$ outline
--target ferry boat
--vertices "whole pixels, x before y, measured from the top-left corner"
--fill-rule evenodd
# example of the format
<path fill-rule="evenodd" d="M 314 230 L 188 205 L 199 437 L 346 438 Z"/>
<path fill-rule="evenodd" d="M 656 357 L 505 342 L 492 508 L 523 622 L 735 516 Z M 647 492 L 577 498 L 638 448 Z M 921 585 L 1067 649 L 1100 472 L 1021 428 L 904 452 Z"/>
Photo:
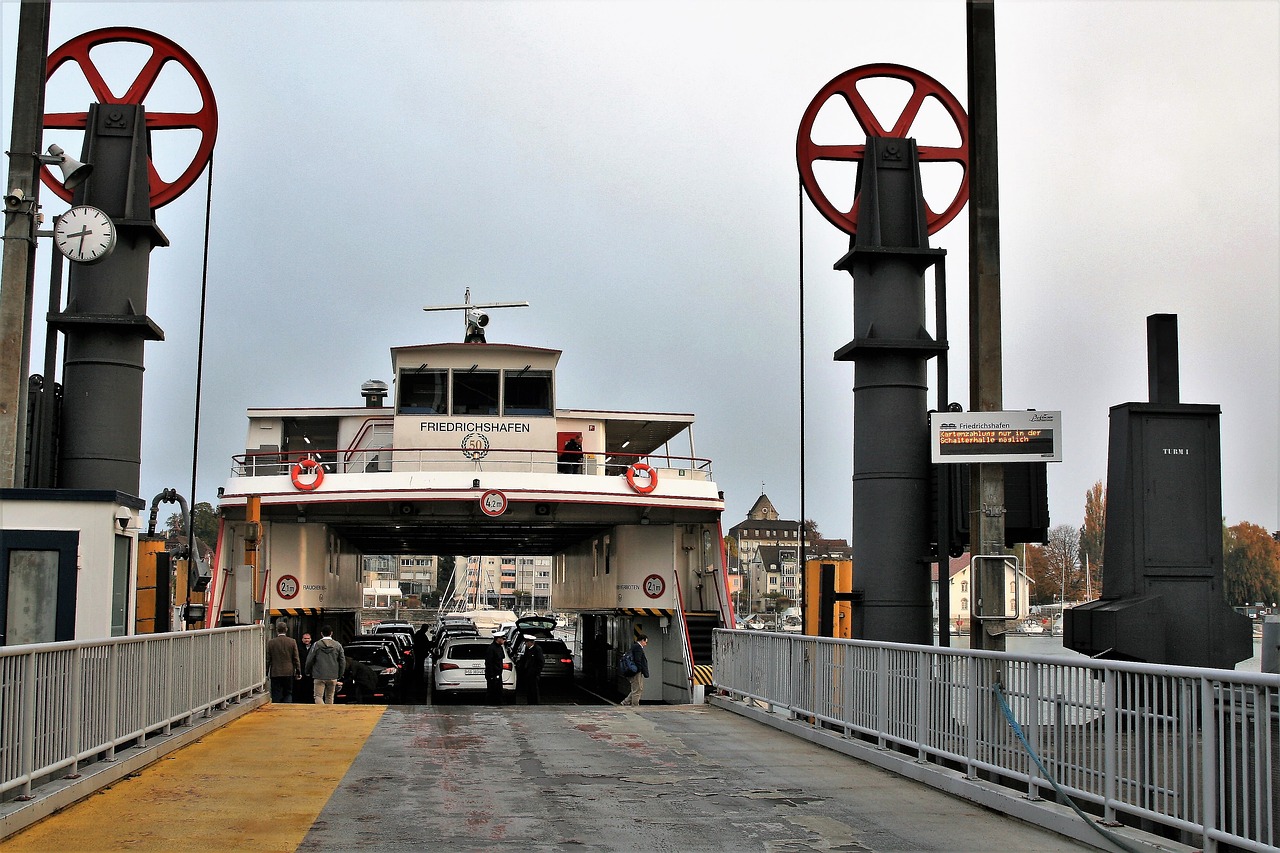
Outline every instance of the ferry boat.
<path fill-rule="evenodd" d="M 577 613 L 576 631 L 591 678 L 608 680 L 618 656 L 642 633 L 650 639 L 650 661 L 682 661 L 689 677 L 655 677 L 667 701 L 686 701 L 692 689 L 695 648 L 709 648 L 709 631 L 735 622 L 725 579 L 721 524 L 724 502 L 707 459 L 694 455 L 692 414 L 561 407 L 556 396 L 560 350 L 487 341 L 488 309 L 517 303 L 471 304 L 469 290 L 460 308 L 465 318 L 463 341 L 391 347 L 391 384 L 373 379 L 360 388 L 364 404 L 250 408 L 245 452 L 234 457 L 232 475 L 219 491 L 220 534 L 209 595 L 211 621 L 230 624 L 287 618 L 294 636 L 329 623 L 338 638 L 357 631 L 363 555 L 551 555 L 551 597 L 561 611 Z M 616 650 L 603 666 L 595 648 Z"/>

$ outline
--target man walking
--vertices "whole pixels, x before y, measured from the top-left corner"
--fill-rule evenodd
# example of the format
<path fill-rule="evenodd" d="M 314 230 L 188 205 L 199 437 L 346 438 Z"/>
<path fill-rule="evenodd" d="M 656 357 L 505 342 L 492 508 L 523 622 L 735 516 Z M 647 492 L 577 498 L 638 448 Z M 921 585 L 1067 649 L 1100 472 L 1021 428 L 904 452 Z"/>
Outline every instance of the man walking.
<path fill-rule="evenodd" d="M 495 631 L 493 637 L 493 641 L 485 651 L 485 674 L 488 699 L 492 705 L 503 705 L 503 673 L 507 663 L 507 657 L 505 649 L 505 637 L 502 633 Z"/>
<path fill-rule="evenodd" d="M 649 677 L 649 671 L 645 651 L 648 641 L 647 636 L 640 634 L 631 648 L 629 653 L 637 671 L 629 677 L 631 690 L 621 704 L 638 707 L 641 703 L 645 679 Z"/>
<path fill-rule="evenodd" d="M 314 645 L 308 656 L 306 667 L 313 680 L 313 697 L 316 704 L 334 704 L 338 678 L 345 672 L 345 653 L 342 646 L 332 639 L 332 629 L 327 625 L 322 628 L 322 639 Z"/>
<path fill-rule="evenodd" d="M 285 620 L 281 619 L 276 621 L 276 636 L 269 641 L 266 648 L 268 673 L 271 684 L 271 698 L 273 703 L 292 702 L 295 681 L 301 678 L 302 669 L 297 644 L 293 639 L 287 636 L 287 626 Z"/>

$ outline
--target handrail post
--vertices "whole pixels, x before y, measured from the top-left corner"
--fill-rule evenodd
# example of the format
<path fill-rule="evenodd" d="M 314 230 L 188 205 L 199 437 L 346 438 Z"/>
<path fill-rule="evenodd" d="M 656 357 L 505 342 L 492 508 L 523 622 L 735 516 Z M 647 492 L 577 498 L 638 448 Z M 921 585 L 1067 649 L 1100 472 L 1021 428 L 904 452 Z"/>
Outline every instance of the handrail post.
<path fill-rule="evenodd" d="M 1028 703 L 1026 718 L 1026 725 L 1028 740 L 1036 754 L 1043 754 L 1041 741 L 1039 736 L 1041 729 L 1039 715 L 1041 698 L 1040 689 L 1040 664 L 1032 663 L 1026 668 L 1027 680 L 1026 692 Z M 1040 801 L 1038 776 L 1039 771 L 1035 763 L 1028 761 L 1028 798 L 1033 801 Z"/>
<path fill-rule="evenodd" d="M 932 653 L 923 651 L 915 652 L 917 663 L 915 668 L 916 674 L 916 705 L 917 709 L 916 732 L 917 754 L 916 763 L 927 763 L 927 744 L 930 719 L 929 714 L 929 690 L 930 684 L 929 673 L 933 659 Z"/>
<path fill-rule="evenodd" d="M 972 780 L 977 778 L 976 768 L 978 745 L 979 691 L 977 684 L 977 658 L 970 654 L 966 659 L 967 663 L 966 730 L 966 766 L 965 779 Z"/>
<path fill-rule="evenodd" d="M 1104 797 L 1104 820 L 1108 823 L 1116 823 L 1115 801 L 1118 795 L 1118 731 L 1119 727 L 1118 710 L 1119 681 L 1124 677 L 1119 671 L 1104 668 L 1104 713 L 1103 717 L 1104 751 L 1103 765 L 1104 775 L 1103 785 Z"/>
<path fill-rule="evenodd" d="M 72 757 L 72 764 L 69 772 L 65 778 L 74 779 L 79 777 L 79 755 L 81 750 L 82 730 L 84 724 L 83 703 L 84 652 L 83 646 L 77 645 L 73 651 L 73 659 L 69 722 L 71 729 L 69 740 L 69 750 Z"/>
<path fill-rule="evenodd" d="M 888 658 L 888 649 L 881 647 L 877 649 L 876 662 L 876 693 L 877 697 L 876 720 L 877 748 L 882 749 L 887 749 L 887 738 L 890 684 Z"/>
<path fill-rule="evenodd" d="M 35 719 L 36 694 L 38 689 L 36 677 L 36 658 L 39 652 L 32 652 L 26 656 L 24 663 L 24 689 L 22 694 L 20 752 L 20 770 L 25 779 L 19 800 L 31 799 L 32 781 L 34 770 Z"/>
<path fill-rule="evenodd" d="M 1211 832 L 1217 828 L 1218 793 L 1217 789 L 1218 769 L 1218 753 L 1216 746 L 1219 737 L 1212 682 L 1203 676 L 1200 680 L 1201 704 L 1201 773 L 1200 777 L 1203 837 L 1201 846 L 1204 853 L 1214 853 L 1218 848 L 1217 841 L 1211 837 Z"/>

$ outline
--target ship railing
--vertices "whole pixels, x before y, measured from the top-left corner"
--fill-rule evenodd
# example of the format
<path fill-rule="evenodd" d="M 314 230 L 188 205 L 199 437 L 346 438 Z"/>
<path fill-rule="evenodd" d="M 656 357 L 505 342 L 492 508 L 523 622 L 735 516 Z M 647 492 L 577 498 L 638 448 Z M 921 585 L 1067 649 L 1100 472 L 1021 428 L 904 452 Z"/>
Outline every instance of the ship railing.
<path fill-rule="evenodd" d="M 31 797 L 31 790 L 58 775 L 74 779 L 84 766 L 100 760 L 113 760 L 120 749 L 144 745 L 150 737 L 169 735 L 174 727 L 192 725 L 215 710 L 263 692 L 265 683 L 265 626 L 256 625 L 94 640 L 21 645 L 0 648 L 0 801 Z"/>
<path fill-rule="evenodd" d="M 305 460 L 312 460 L 328 474 L 399 472 L 506 472 L 568 474 L 591 476 L 624 476 L 633 465 L 646 465 L 657 472 L 660 480 L 667 476 L 687 481 L 709 481 L 713 480 L 710 459 L 666 454 L 607 454 L 600 453 L 564 454 L 551 450 L 517 449 L 482 447 L 455 447 L 410 448 L 364 447 L 354 449 L 287 451 L 267 450 L 244 453 L 233 457 L 232 476 L 241 477 L 288 475 L 299 465 L 311 468 Z"/>
<path fill-rule="evenodd" d="M 718 704 L 784 727 L 951 791 L 960 778 L 979 802 L 993 783 L 1013 787 L 1015 802 L 1057 800 L 1061 792 L 1101 825 L 1158 826 L 1166 836 L 1190 835 L 1205 852 L 1222 848 L 1274 851 L 1280 843 L 1280 697 L 1280 676 L 1270 674 L 848 640 L 741 630 L 715 631 L 714 684 L 723 694 Z"/>

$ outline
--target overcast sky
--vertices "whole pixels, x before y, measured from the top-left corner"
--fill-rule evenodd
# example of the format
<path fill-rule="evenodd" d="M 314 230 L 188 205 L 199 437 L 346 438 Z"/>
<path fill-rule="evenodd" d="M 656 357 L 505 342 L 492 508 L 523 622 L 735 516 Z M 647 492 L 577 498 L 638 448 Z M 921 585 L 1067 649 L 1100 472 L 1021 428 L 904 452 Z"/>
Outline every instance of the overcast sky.
<path fill-rule="evenodd" d="M 848 240 L 798 197 L 794 142 L 803 110 L 828 80 L 855 66 L 886 61 L 918 68 L 966 101 L 964 0 L 849 2 L 65 2 L 54 0 L 50 48 L 105 25 L 150 29 L 184 46 L 210 79 L 219 115 L 209 228 L 208 303 L 197 500 L 211 500 L 244 445 L 248 406 L 360 405 L 361 382 L 391 379 L 389 347 L 461 339 L 460 317 L 421 308 L 459 302 L 469 286 L 476 301 L 528 300 L 532 307 L 494 312 L 488 340 L 563 349 L 557 389 L 560 407 L 696 413 L 696 454 L 710 458 L 726 500 L 725 528 L 740 520 L 764 488 L 784 517 L 800 516 L 800 274 L 803 243 L 806 431 L 805 511 L 829 537 L 851 534 L 852 365 L 831 359 L 853 336 L 850 276 L 832 269 Z M 1063 411 L 1064 461 L 1049 468 L 1052 524 L 1081 524 L 1086 489 L 1105 477 L 1109 407 L 1147 399 L 1145 317 L 1170 312 L 1179 317 L 1182 402 L 1220 404 L 1225 520 L 1278 528 L 1280 369 L 1280 3 L 1002 0 L 996 4 L 1005 408 Z M 199 303 L 208 173 L 156 217 L 173 245 L 152 252 L 149 311 L 168 339 L 146 345 L 143 498 L 170 486 L 189 491 Z M 947 251 L 953 399 L 968 408 L 967 211 L 931 239 Z M 1 0 L 3 140 L 9 142 L 18 2 Z M 169 131 L 152 139 L 162 174 L 177 176 L 195 143 Z M 54 78 L 47 110 L 85 110 L 88 90 Z M 158 85 L 151 110 L 192 105 L 180 74 Z M 132 80 L 128 50 L 102 62 Z M 35 302 L 43 318 L 47 272 L 38 273 Z M 45 190 L 43 208 L 52 217 L 67 205 Z M 32 370 L 39 370 L 44 329 L 38 320 Z M 946 176 L 925 195 L 947 194 Z"/>

